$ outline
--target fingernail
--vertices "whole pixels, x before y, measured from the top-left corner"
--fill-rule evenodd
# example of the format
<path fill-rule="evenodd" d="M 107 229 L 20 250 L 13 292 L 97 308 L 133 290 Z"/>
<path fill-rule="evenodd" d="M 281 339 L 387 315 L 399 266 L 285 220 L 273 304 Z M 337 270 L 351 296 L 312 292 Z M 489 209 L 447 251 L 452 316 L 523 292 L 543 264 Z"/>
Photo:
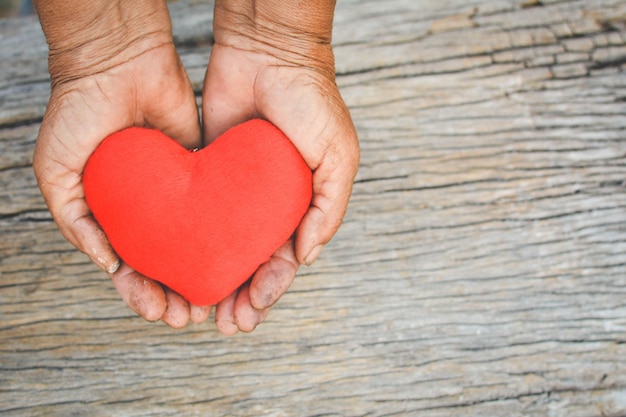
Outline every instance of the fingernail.
<path fill-rule="evenodd" d="M 120 266 L 120 262 L 117 260 L 113 262 L 107 267 L 107 272 L 110 274 L 112 274 L 116 272 L 119 268 Z"/>
<path fill-rule="evenodd" d="M 320 244 L 320 245 L 315 246 L 305 258 L 305 264 L 308 266 L 312 265 L 313 263 L 317 258 L 325 246 Z"/>
<path fill-rule="evenodd" d="M 224 320 L 216 320 L 216 324 L 221 333 L 222 333 L 229 336 L 235 335 L 239 331 L 238 327 L 235 322 Z"/>
<path fill-rule="evenodd" d="M 254 297 L 250 298 L 252 306 L 255 310 L 263 310 L 267 308 L 272 306 L 275 302 L 273 293 L 271 291 L 269 294 L 265 294 Z"/>

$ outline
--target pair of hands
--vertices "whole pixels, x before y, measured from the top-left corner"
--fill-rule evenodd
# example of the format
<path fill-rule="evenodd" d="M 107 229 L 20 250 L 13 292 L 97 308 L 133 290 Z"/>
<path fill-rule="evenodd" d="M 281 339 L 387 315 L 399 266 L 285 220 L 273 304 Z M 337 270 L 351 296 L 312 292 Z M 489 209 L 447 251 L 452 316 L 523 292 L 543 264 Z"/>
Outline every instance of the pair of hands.
<path fill-rule="evenodd" d="M 107 135 L 130 126 L 144 126 L 159 129 L 189 149 L 209 143 L 232 126 L 256 117 L 271 121 L 290 138 L 314 173 L 312 204 L 297 230 L 295 240 L 287 242 L 240 288 L 216 306 L 215 317 L 217 328 L 224 334 L 253 330 L 292 283 L 300 264 L 311 264 L 339 227 L 346 210 L 358 164 L 359 152 L 356 134 L 348 111 L 339 94 L 334 78 L 334 63 L 330 44 L 303 32 L 290 39 L 281 26 L 272 23 L 272 0 L 267 0 L 264 13 L 249 8 L 245 1 L 217 1 L 215 11 L 215 42 L 204 82 L 201 126 L 193 90 L 173 44 L 169 16 L 164 2 L 125 1 L 124 6 L 112 7 L 108 0 L 98 10 L 100 23 L 107 33 L 81 39 L 80 25 L 65 32 L 59 7 L 67 7 L 74 0 L 59 0 L 55 10 L 54 0 L 41 0 L 35 4 L 50 47 L 49 66 L 52 82 L 52 91 L 37 143 L 33 165 L 43 195 L 55 220 L 64 236 L 109 274 L 122 298 L 136 313 L 150 321 L 160 320 L 175 328 L 183 327 L 190 321 L 200 323 L 209 318 L 212 306 L 192 306 L 178 294 L 140 274 L 119 260 L 86 205 L 82 184 L 82 172 L 89 156 Z M 311 6 L 326 10 L 319 17 L 328 24 L 328 5 L 335 2 L 311 1 Z M 266 20 L 246 26 L 252 16 Z M 329 27 L 321 27 L 323 31 L 330 40 Z"/>

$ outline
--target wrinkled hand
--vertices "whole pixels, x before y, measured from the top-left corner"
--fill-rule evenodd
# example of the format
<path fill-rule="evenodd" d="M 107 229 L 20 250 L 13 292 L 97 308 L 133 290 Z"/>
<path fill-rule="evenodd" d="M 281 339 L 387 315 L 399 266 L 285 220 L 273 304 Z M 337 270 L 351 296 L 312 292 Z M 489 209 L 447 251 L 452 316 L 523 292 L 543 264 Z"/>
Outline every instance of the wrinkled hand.
<path fill-rule="evenodd" d="M 163 2 L 160 15 L 152 7 L 154 22 L 143 21 L 141 34 L 126 29 L 117 39 L 106 39 L 105 34 L 90 42 L 85 37 L 79 47 L 55 32 L 54 21 L 46 21 L 46 3 L 39 1 L 38 8 L 50 46 L 49 66 L 52 80 L 51 96 L 37 142 L 33 164 L 41 191 L 62 234 L 74 245 L 111 276 L 119 293 L 130 308 L 146 319 L 152 321 L 160 319 L 173 327 L 183 327 L 189 319 L 199 322 L 207 319 L 211 307 L 192 307 L 179 295 L 134 271 L 127 265 L 121 264 L 86 205 L 82 183 L 82 173 L 87 159 L 104 138 L 114 132 L 130 126 L 146 126 L 161 130 L 188 148 L 200 147 L 201 135 L 195 98 L 190 84 L 172 43 L 167 11 Z M 109 36 L 115 36 L 114 28 L 121 25 L 110 24 L 107 28 Z"/>
<path fill-rule="evenodd" d="M 300 264 L 310 265 L 339 228 L 347 207 L 359 161 L 359 150 L 357 136 L 349 113 L 335 84 L 334 61 L 330 42 L 307 41 L 304 37 L 293 37 L 276 31 L 271 22 L 257 21 L 254 30 L 246 31 L 246 19 L 240 20 L 242 15 L 229 9 L 234 3 L 217 0 L 215 12 L 215 43 L 205 79 L 203 102 L 203 115 L 205 139 L 211 141 L 231 127 L 252 118 L 259 117 L 272 122 L 290 138 L 314 173 L 312 204 L 297 230 L 295 241 L 289 241 L 278 250 L 269 261 L 260 267 L 251 280 L 217 306 L 215 317 L 218 329 L 226 334 L 252 330 L 265 319 L 269 310 L 290 286 Z M 328 16 L 320 18 L 328 24 Z"/>
<path fill-rule="evenodd" d="M 200 147 L 202 136 L 193 92 L 172 43 L 171 28 L 165 2 L 102 0 L 85 3 L 68 0 L 35 0 L 50 52 L 49 67 L 52 80 L 51 98 L 38 137 L 33 166 L 43 195 L 63 235 L 110 275 L 118 291 L 129 306 L 147 320 L 161 320 L 173 327 L 183 327 L 188 321 L 201 322 L 208 318 L 212 308 L 192 306 L 179 295 L 120 263 L 86 204 L 82 184 L 82 173 L 88 158 L 102 140 L 111 133 L 132 126 L 145 126 L 159 129 L 188 148 Z M 311 264 L 339 228 L 347 206 L 358 164 L 359 150 L 355 131 L 348 111 L 340 96 L 334 80 L 334 61 L 329 41 L 334 1 L 310 0 L 305 6 L 272 0 L 258 0 L 252 15 L 260 19 L 251 26 L 249 0 L 218 0 L 216 4 L 215 27 L 216 42 L 205 80 L 203 112 L 205 140 L 212 140 L 231 127 L 250 118 L 261 117 L 275 124 L 290 138 L 314 172 L 312 205 L 298 229 L 294 241 L 287 241 L 255 274 L 251 280 L 217 306 L 215 319 L 219 330 L 226 334 L 254 330 L 290 285 L 300 264 Z M 289 28 L 303 31 L 303 35 L 294 37 Z M 276 15 L 276 10 L 285 10 L 285 16 Z M 309 14 L 300 7 L 311 7 Z"/>

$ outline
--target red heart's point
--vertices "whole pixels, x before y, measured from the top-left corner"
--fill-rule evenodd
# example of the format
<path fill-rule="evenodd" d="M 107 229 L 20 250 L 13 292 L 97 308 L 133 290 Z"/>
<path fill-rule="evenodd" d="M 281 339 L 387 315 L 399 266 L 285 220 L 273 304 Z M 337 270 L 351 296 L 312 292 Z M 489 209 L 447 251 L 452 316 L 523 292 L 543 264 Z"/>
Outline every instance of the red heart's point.
<path fill-rule="evenodd" d="M 216 304 L 243 284 L 292 235 L 310 205 L 312 193 L 312 172 L 291 142 L 278 128 L 266 121 L 253 120 L 232 128 L 199 152 L 190 152 L 159 131 L 142 128 L 129 128 L 107 137 L 94 152 L 86 165 L 83 178 L 86 201 L 118 255 L 135 270 L 162 283 L 198 306 Z"/>

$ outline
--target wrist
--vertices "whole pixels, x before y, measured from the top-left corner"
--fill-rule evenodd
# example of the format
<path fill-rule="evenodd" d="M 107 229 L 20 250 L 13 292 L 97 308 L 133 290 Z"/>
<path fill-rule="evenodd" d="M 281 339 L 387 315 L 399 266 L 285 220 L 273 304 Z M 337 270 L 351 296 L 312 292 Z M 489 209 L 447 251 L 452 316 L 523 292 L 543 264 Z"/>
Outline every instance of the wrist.
<path fill-rule="evenodd" d="M 273 64 L 294 66 L 312 69 L 334 79 L 334 59 L 331 42 L 335 0 L 284 1 L 278 0 L 216 0 L 214 18 L 214 35 L 216 44 L 262 54 L 270 58 Z"/>
<path fill-rule="evenodd" d="M 36 0 L 35 4 L 49 48 L 49 70 L 53 85 L 60 84 L 70 80 L 102 72 L 128 61 L 147 51 L 163 45 L 172 43 L 171 26 L 167 6 L 163 0 L 99 0 L 86 2 L 79 0 Z"/>

